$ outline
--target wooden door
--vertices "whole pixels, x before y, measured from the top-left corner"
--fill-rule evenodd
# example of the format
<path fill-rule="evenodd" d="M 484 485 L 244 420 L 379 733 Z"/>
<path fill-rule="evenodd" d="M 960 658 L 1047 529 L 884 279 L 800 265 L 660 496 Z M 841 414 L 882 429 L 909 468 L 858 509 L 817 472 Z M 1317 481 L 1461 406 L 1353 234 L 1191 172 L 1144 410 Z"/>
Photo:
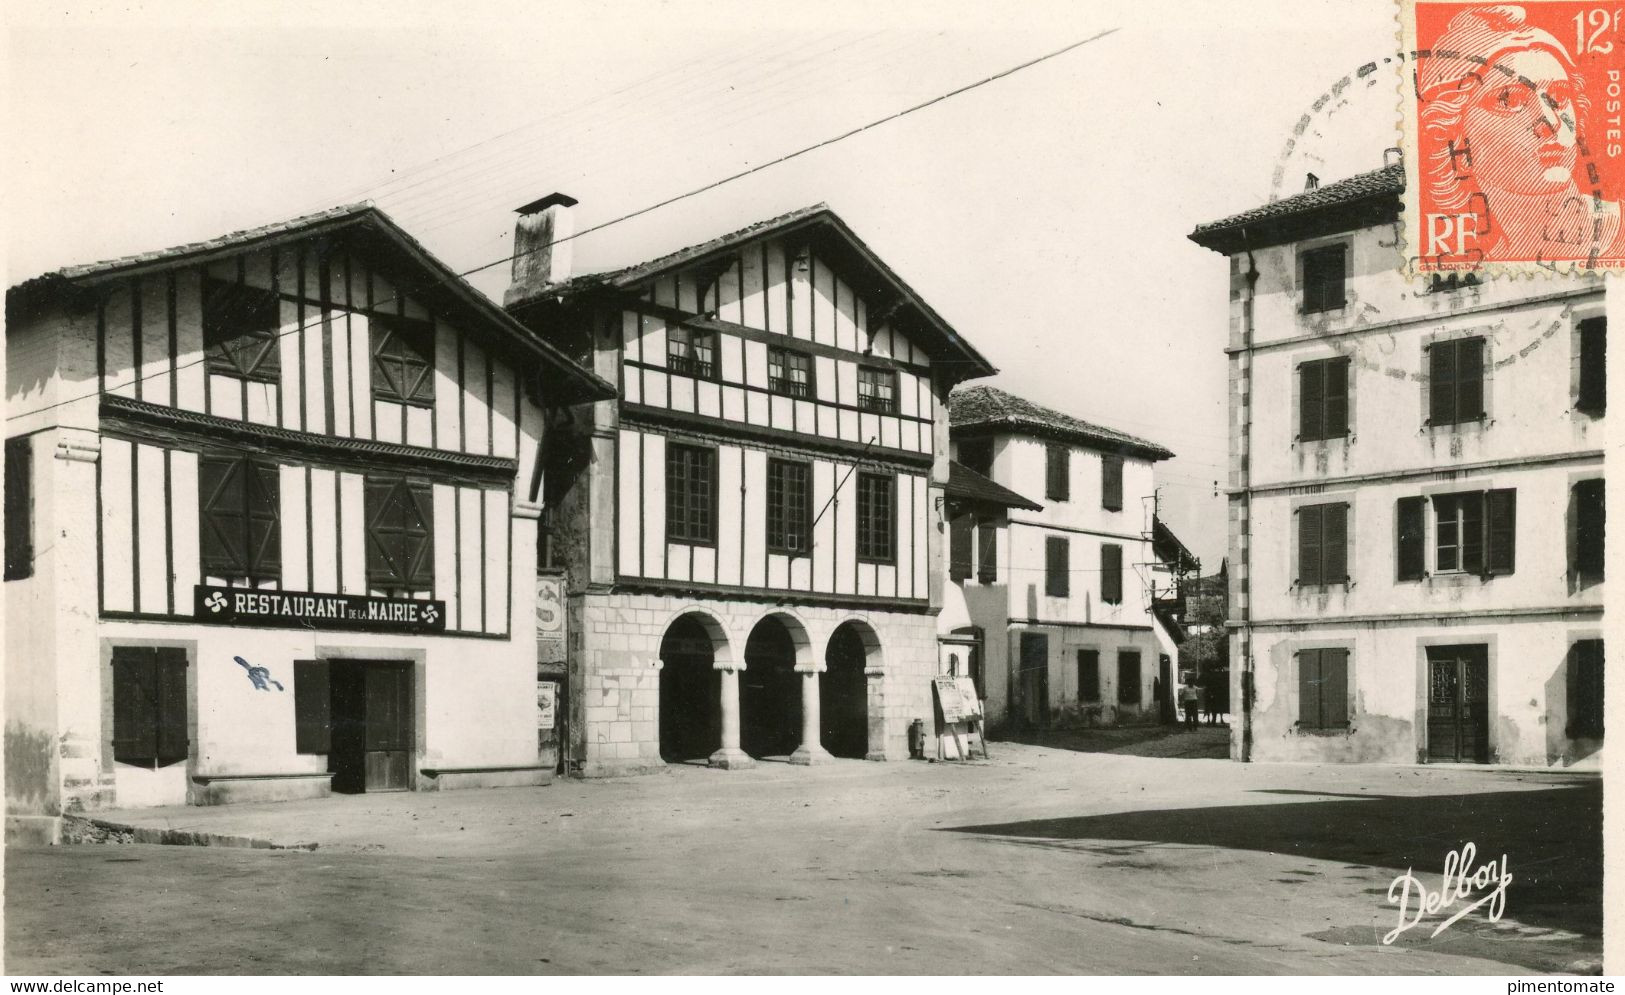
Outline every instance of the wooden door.
<path fill-rule="evenodd" d="M 1429 690 L 1427 727 L 1429 760 L 1449 762 L 1488 762 L 1489 754 L 1487 649 L 1480 644 L 1429 648 Z"/>
<path fill-rule="evenodd" d="M 370 791 L 406 790 L 409 786 L 411 737 L 411 671 L 409 666 L 385 663 L 369 663 L 365 670 L 365 716 L 364 720 L 365 754 L 365 790 Z"/>
<path fill-rule="evenodd" d="M 1012 713 L 1017 723 L 1026 728 L 1037 728 L 1048 724 L 1048 639 L 1045 633 L 1022 632 L 1020 640 L 1020 657 Z"/>

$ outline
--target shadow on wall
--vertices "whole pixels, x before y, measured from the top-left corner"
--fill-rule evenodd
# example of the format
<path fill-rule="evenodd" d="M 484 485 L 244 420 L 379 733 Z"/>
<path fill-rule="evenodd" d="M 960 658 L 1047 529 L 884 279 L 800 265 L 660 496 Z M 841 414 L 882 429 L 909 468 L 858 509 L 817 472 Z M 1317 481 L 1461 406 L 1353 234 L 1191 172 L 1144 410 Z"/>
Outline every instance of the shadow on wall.
<path fill-rule="evenodd" d="M 48 811 L 52 793 L 51 758 L 57 746 L 51 733 L 31 728 L 13 719 L 6 724 L 4 743 L 4 768 L 8 808 L 18 811 L 33 812 Z"/>
<path fill-rule="evenodd" d="M 1320 800 L 1132 812 L 937 829 L 1007 838 L 1042 846 L 1076 849 L 1068 840 L 1139 841 L 1265 852 L 1403 871 L 1410 868 L 1436 887 L 1447 852 L 1475 842 L 1480 861 L 1506 853 L 1512 880 L 1505 915 L 1522 923 L 1564 929 L 1590 936 L 1602 935 L 1602 851 L 1601 780 L 1588 778 L 1543 789 L 1435 796 L 1356 795 L 1267 789 L 1256 794 L 1305 795 Z"/>
<path fill-rule="evenodd" d="M 1569 676 L 1577 644 L 1570 644 L 1568 651 L 1555 668 L 1543 687 L 1546 705 L 1544 717 L 1546 761 L 1550 765 L 1570 766 L 1591 757 L 1602 749 L 1602 738 L 1571 738 L 1572 710 L 1576 705 L 1570 693 Z M 1556 707 L 1560 702 L 1563 707 L 1562 715 L 1556 714 Z"/>

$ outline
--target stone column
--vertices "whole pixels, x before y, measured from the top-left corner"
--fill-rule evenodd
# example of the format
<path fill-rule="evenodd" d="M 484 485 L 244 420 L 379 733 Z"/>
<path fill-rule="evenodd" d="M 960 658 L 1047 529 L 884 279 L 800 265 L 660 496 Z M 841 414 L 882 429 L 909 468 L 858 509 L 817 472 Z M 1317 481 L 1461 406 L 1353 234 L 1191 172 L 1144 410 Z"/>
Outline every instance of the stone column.
<path fill-rule="evenodd" d="M 721 746 L 708 760 L 708 766 L 724 769 L 740 769 L 753 766 L 754 762 L 740 747 L 740 721 L 738 672 L 742 667 L 731 664 L 717 663 L 716 667 L 720 676 L 720 704 L 722 721 Z"/>
<path fill-rule="evenodd" d="M 802 730 L 801 743 L 789 758 L 789 763 L 808 766 L 831 763 L 834 759 L 821 744 L 820 721 L 820 694 L 818 669 L 814 667 L 803 668 L 798 665 L 797 670 L 802 676 Z"/>

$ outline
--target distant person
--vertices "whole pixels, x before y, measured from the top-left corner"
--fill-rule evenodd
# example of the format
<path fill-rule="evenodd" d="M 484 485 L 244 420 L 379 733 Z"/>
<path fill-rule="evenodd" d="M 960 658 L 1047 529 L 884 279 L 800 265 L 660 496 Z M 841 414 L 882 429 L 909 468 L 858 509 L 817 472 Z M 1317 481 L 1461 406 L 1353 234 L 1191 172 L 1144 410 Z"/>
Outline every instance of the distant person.
<path fill-rule="evenodd" d="M 1203 696 L 1204 708 L 1208 725 L 1216 726 L 1221 724 L 1225 688 L 1221 686 L 1219 672 L 1215 671 L 1205 675 Z"/>
<path fill-rule="evenodd" d="M 1199 724 L 1198 719 L 1199 695 L 1196 687 L 1190 684 L 1186 684 L 1181 687 L 1179 694 L 1179 699 L 1185 718 L 1185 727 L 1192 729 L 1197 728 Z"/>

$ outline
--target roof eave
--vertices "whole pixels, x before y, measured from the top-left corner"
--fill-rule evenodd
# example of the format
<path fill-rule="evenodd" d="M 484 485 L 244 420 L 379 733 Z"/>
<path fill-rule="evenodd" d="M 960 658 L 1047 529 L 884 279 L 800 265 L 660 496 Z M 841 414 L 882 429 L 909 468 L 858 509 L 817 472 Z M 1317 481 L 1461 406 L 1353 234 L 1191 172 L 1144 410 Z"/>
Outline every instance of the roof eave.
<path fill-rule="evenodd" d="M 1403 207 L 1401 194 L 1384 191 L 1363 196 L 1343 203 L 1319 206 L 1235 223 L 1220 222 L 1193 230 L 1187 237 L 1196 244 L 1225 255 L 1231 255 L 1247 249 L 1258 249 L 1395 222 L 1401 217 Z"/>

